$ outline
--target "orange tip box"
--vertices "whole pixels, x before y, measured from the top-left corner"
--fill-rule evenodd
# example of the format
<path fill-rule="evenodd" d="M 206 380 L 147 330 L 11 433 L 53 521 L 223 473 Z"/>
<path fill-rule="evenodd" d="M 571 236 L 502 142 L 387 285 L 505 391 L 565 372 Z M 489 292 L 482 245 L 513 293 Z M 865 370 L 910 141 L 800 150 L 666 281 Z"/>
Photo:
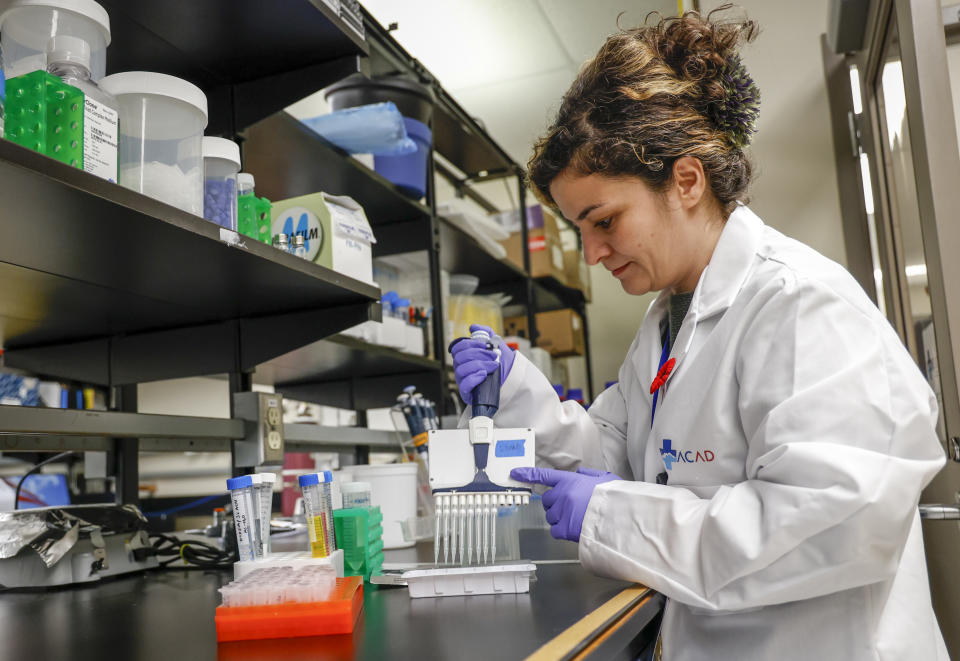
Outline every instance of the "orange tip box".
<path fill-rule="evenodd" d="M 363 577 L 335 578 L 335 585 L 323 601 L 288 601 L 263 605 L 239 606 L 222 605 L 216 609 L 215 619 L 218 642 L 340 634 L 352 632 L 363 607 Z"/>

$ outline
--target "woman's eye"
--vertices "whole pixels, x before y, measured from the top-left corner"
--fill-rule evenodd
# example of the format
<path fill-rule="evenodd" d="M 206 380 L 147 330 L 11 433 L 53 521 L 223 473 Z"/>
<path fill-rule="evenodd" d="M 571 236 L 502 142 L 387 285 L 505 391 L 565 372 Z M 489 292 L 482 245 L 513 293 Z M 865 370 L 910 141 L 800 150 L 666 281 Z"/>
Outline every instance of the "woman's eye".
<path fill-rule="evenodd" d="M 607 218 L 600 221 L 595 222 L 594 225 L 595 228 L 605 229 L 609 228 L 612 220 L 612 218 Z"/>

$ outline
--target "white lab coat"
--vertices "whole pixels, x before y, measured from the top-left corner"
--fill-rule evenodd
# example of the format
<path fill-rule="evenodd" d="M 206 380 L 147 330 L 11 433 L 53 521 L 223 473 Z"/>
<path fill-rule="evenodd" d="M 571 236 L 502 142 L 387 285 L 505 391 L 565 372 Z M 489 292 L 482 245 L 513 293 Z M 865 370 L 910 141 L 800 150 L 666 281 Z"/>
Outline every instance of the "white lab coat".
<path fill-rule="evenodd" d="M 743 205 L 729 217 L 710 262 L 701 277 L 671 354 L 677 363 L 661 393 L 652 429 L 650 385 L 657 371 L 662 346 L 659 325 L 667 311 L 668 293 L 662 293 L 650 308 L 620 370 L 618 383 L 601 394 L 587 413 L 574 402 L 560 403 L 544 376 L 519 354 L 502 388 L 497 426 L 535 428 L 538 462 L 561 469 L 604 468 L 625 479 L 597 486 L 586 511 L 579 548 L 581 563 L 595 573 L 645 584 L 669 597 L 661 629 L 664 659 L 671 661 L 932 660 L 949 659 L 931 605 L 917 504 L 920 493 L 946 461 L 936 434 L 936 399 L 891 326 L 844 268 L 770 228 Z M 669 474 L 667 485 L 656 484 L 658 473 Z"/>

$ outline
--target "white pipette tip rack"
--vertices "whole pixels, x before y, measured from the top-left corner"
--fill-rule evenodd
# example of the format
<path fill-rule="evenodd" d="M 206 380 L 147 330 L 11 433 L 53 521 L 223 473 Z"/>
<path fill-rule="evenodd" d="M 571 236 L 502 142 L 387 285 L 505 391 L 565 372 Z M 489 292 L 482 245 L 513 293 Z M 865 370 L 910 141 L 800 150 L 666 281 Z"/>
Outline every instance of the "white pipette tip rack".
<path fill-rule="evenodd" d="M 234 580 L 242 579 L 246 574 L 258 569 L 284 567 L 296 569 L 307 567 L 327 567 L 335 577 L 344 577 L 344 561 L 342 549 L 337 549 L 330 556 L 319 558 L 313 557 L 309 551 L 283 552 L 274 552 L 264 559 L 238 562 L 234 563 Z"/>
<path fill-rule="evenodd" d="M 288 566 L 258 567 L 219 589 L 222 599 L 222 606 L 227 608 L 272 605 L 290 603 L 309 603 L 326 601 L 330 599 L 336 587 L 336 577 L 331 568 L 320 565 L 306 565 L 295 568 Z"/>
<path fill-rule="evenodd" d="M 417 569 L 404 572 L 401 579 L 407 583 L 411 598 L 496 594 L 529 593 L 530 580 L 535 580 L 536 566 L 526 561 L 511 564 Z"/>

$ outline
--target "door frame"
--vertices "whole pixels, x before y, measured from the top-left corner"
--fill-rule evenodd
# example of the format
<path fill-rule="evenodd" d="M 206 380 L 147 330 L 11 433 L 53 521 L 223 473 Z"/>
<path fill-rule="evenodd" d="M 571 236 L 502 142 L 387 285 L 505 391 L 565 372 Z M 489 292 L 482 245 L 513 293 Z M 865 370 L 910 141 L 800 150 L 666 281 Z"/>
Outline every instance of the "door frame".
<path fill-rule="evenodd" d="M 876 83 L 882 72 L 884 49 L 892 19 L 896 17 L 917 198 L 940 375 L 944 419 L 948 444 L 960 443 L 960 369 L 957 359 L 960 354 L 960 223 L 955 222 L 960 211 L 960 156 L 950 88 L 944 27 L 940 5 L 929 0 L 877 0 L 871 7 L 862 51 L 852 58 L 859 70 L 864 116 L 862 135 L 863 148 L 869 155 L 877 232 L 889 319 L 915 357 L 916 347 L 898 228 L 893 224 L 884 145 L 886 137 L 881 112 L 883 98 Z"/>

